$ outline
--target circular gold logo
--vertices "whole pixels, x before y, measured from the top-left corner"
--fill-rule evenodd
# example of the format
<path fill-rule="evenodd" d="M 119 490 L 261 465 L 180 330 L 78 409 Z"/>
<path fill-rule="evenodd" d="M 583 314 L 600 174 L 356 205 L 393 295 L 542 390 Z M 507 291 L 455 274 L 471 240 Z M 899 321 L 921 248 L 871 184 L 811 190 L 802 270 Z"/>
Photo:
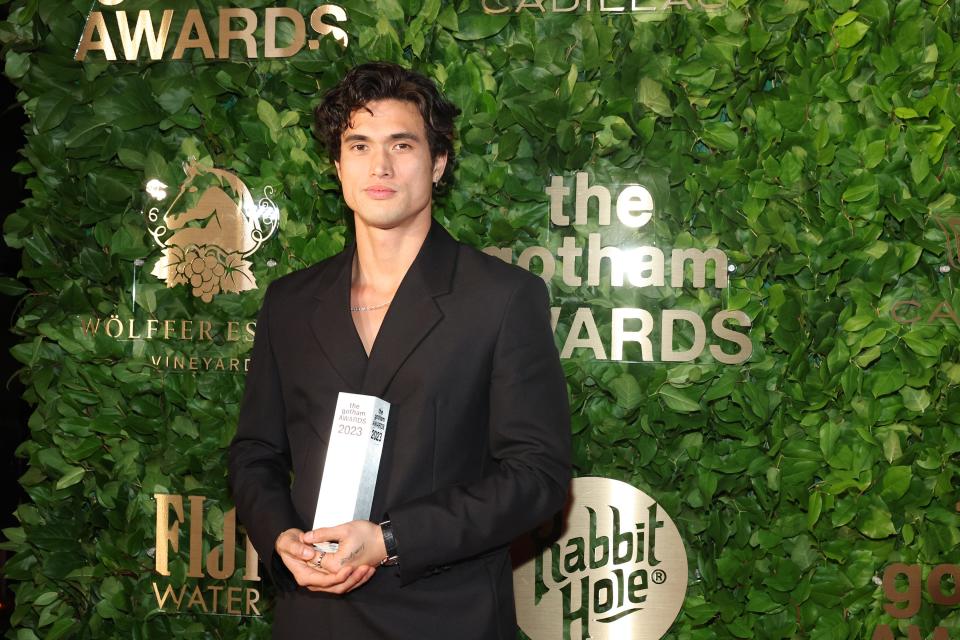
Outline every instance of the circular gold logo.
<path fill-rule="evenodd" d="M 688 579 L 686 552 L 678 530 L 671 518 L 654 499 L 627 483 L 607 478 L 584 477 L 574 479 L 567 508 L 562 515 L 523 538 L 514 547 L 514 582 L 518 621 L 521 628 L 533 640 L 618 640 L 659 640 L 673 623 L 683 603 Z"/>

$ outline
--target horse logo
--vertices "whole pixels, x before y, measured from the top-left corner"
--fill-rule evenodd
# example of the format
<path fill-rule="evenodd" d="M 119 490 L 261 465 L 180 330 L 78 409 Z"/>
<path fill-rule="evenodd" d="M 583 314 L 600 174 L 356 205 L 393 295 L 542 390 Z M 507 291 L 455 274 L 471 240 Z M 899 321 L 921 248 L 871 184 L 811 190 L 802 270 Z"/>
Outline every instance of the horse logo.
<path fill-rule="evenodd" d="M 154 206 L 147 214 L 147 219 L 153 226 L 149 231 L 155 242 L 163 251 L 151 273 L 172 287 L 189 284 L 194 295 L 209 303 L 219 292 L 237 293 L 258 288 L 248 258 L 277 231 L 280 211 L 270 198 L 274 191 L 267 187 L 262 198 L 256 202 L 245 184 L 233 173 L 191 161 L 183 166 L 187 177 L 161 219 L 160 209 Z M 166 199 L 166 185 L 152 179 L 147 186 L 147 193 L 154 200 Z"/>

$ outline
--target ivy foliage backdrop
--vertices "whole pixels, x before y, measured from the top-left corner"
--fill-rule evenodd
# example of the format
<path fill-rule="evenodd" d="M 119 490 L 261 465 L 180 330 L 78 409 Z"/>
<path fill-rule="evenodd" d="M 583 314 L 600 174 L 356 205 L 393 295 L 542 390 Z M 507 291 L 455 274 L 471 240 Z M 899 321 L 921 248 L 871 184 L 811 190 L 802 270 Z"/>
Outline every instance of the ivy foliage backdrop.
<path fill-rule="evenodd" d="M 691 560 L 687 601 L 669 637 L 716 638 L 869 638 L 878 622 L 891 622 L 877 578 L 892 561 L 930 566 L 951 561 L 960 542 L 960 517 L 956 512 L 960 443 L 960 327 L 946 310 L 960 310 L 948 236 L 936 221 L 957 218 L 960 27 L 954 4 L 940 0 L 733 0 L 719 14 L 678 8 L 661 15 L 584 13 L 484 15 L 476 0 L 344 0 L 350 44 L 345 51 L 330 38 L 289 60 L 171 61 L 110 64 L 96 52 L 82 65 L 72 59 L 91 2 L 14 0 L 0 29 L 6 67 L 30 120 L 20 171 L 29 176 L 30 197 L 4 227 L 5 241 L 24 252 L 19 281 L 3 281 L 6 292 L 24 294 L 16 329 L 24 341 L 15 350 L 32 404 L 31 439 L 19 449 L 31 466 L 21 480 L 31 499 L 16 512 L 22 526 L 3 532 L 13 555 L 4 570 L 18 585 L 11 638 L 266 638 L 264 620 L 156 613 L 153 592 L 154 492 L 207 496 L 206 532 L 215 537 L 230 506 L 224 478 L 224 450 L 234 429 L 242 375 L 165 373 L 143 363 L 170 346 L 83 334 L 79 317 L 206 318 L 215 323 L 254 317 L 267 281 L 337 252 L 349 232 L 333 173 L 309 133 L 310 113 L 318 95 L 355 63 L 376 58 L 400 61 L 434 76 L 463 110 L 457 182 L 437 214 L 460 239 L 478 246 L 531 243 L 543 230 L 547 178 L 597 166 L 666 174 L 672 203 L 658 222 L 673 237 L 723 249 L 737 267 L 722 306 L 749 314 L 755 355 L 740 367 L 712 363 L 636 364 L 594 362 L 582 351 L 566 363 L 574 422 L 576 473 L 620 478 L 655 496 L 678 524 Z M 254 191 L 271 184 L 283 216 L 278 236 L 252 258 L 260 290 L 218 296 L 210 304 L 145 275 L 156 256 L 143 219 L 143 184 L 152 177 L 176 185 L 189 156 L 238 173 Z M 927 635 L 937 625 L 960 629 L 960 613 L 926 598 L 913 622 Z M 120 8 L 192 8 L 216 16 L 214 2 L 170 0 Z M 896 300 L 916 300 L 923 308 L 900 307 L 915 323 L 897 323 L 890 314 Z M 680 294 L 705 308 L 716 304 L 692 291 Z M 292 1 L 286 4 L 308 15 L 314 6 Z M 243 354 L 243 341 L 222 348 Z"/>

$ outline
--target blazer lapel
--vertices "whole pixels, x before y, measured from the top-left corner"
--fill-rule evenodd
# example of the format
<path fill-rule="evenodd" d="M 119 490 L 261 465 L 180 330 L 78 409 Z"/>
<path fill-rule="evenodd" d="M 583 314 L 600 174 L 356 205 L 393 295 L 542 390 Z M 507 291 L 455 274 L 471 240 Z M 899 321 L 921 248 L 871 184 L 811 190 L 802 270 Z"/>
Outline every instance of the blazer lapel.
<path fill-rule="evenodd" d="M 356 392 L 363 382 L 367 357 L 349 312 L 351 275 L 354 250 L 354 246 L 349 246 L 334 259 L 338 264 L 332 264 L 326 273 L 331 274 L 321 282 L 315 295 L 318 301 L 310 316 L 310 326 L 321 348 L 334 369 L 344 383 L 344 392 Z"/>
<path fill-rule="evenodd" d="M 443 313 L 434 298 L 449 293 L 456 264 L 457 244 L 438 223 L 434 221 L 419 253 L 401 283 L 375 340 L 361 388 L 362 393 L 382 397 L 400 367 L 443 318 Z"/>

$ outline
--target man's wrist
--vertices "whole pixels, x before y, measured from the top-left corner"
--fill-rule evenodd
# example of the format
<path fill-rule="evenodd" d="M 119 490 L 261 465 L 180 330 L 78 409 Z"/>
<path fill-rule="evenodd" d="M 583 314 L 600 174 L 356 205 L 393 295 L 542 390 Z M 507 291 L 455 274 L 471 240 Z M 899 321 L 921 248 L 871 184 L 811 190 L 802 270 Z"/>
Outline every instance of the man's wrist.
<path fill-rule="evenodd" d="M 391 521 L 385 520 L 379 524 L 383 538 L 386 555 L 380 562 L 380 566 L 392 566 L 398 564 L 399 560 L 399 554 L 398 545 Z"/>

